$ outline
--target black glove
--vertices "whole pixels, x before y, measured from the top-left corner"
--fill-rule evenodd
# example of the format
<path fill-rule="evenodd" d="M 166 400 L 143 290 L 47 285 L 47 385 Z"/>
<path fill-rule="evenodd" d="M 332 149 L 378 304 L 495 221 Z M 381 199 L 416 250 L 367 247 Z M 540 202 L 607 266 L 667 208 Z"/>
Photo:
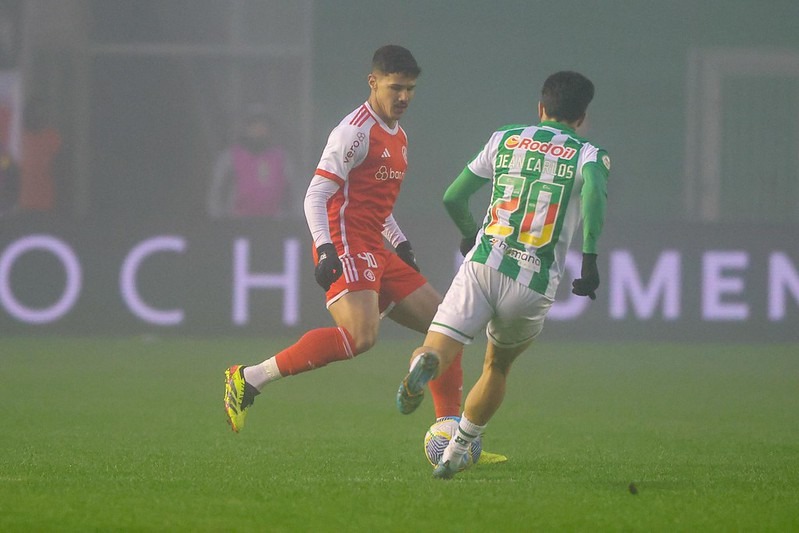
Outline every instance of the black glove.
<path fill-rule="evenodd" d="M 477 233 L 470 237 L 466 237 L 462 238 L 460 245 L 460 253 L 465 257 L 474 246 L 476 242 Z"/>
<path fill-rule="evenodd" d="M 325 291 L 329 290 L 331 284 L 337 280 L 342 274 L 342 264 L 338 256 L 335 246 L 331 243 L 326 243 L 317 247 L 318 262 L 315 268 L 315 278 L 317 282 Z"/>
<path fill-rule="evenodd" d="M 592 300 L 596 299 L 595 291 L 598 287 L 600 283 L 599 273 L 596 262 L 597 254 L 583 253 L 582 257 L 581 278 L 573 280 L 572 285 L 573 286 L 572 293 L 581 296 L 587 296 Z"/>
<path fill-rule="evenodd" d="M 420 272 L 420 269 L 417 264 L 415 259 L 415 255 L 410 244 L 407 240 L 400 243 L 396 246 L 395 250 L 398 256 L 407 264 L 412 268 L 418 272 Z"/>

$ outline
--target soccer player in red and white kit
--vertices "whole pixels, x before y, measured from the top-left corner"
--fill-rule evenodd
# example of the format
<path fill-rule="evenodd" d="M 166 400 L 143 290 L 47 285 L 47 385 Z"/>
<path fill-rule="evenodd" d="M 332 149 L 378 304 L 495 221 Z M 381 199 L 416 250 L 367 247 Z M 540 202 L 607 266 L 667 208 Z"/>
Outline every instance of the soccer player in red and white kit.
<path fill-rule="evenodd" d="M 420 69 L 411 53 L 400 45 L 385 45 L 374 53 L 371 71 L 367 77 L 370 93 L 368 100 L 345 117 L 332 131 L 306 194 L 304 206 L 306 218 L 315 244 L 315 281 L 326 290 L 327 307 L 337 326 L 313 329 L 300 338 L 298 342 L 259 364 L 251 366 L 235 365 L 226 370 L 224 402 L 229 424 L 236 433 L 243 427 L 248 408 L 266 384 L 281 378 L 322 367 L 332 362 L 349 359 L 370 349 L 376 341 L 381 317 L 387 316 L 402 325 L 422 333 L 426 332 L 441 300 L 441 296 L 420 273 L 410 243 L 391 214 L 408 166 L 407 136 L 398 122 L 413 98 Z M 462 372 L 459 355 L 444 375 L 429 383 L 437 418 L 459 415 L 462 396 Z M 503 456 L 484 454 L 487 462 L 503 460 Z M 385 249 L 384 238 L 394 247 L 396 253 Z"/>

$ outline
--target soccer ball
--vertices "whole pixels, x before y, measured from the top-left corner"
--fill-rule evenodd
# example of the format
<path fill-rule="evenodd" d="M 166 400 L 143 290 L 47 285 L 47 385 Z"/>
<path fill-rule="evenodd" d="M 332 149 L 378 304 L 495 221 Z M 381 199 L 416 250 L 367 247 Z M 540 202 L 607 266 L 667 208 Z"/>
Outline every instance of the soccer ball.
<path fill-rule="evenodd" d="M 428 461 L 432 466 L 436 466 L 440 460 L 444 451 L 452 437 L 456 433 L 460 417 L 445 417 L 436 420 L 427 431 L 424 438 L 424 449 L 425 455 Z M 478 437 L 471 445 L 468 456 L 468 464 L 471 465 L 477 462 L 482 452 L 482 444 L 481 437 Z"/>

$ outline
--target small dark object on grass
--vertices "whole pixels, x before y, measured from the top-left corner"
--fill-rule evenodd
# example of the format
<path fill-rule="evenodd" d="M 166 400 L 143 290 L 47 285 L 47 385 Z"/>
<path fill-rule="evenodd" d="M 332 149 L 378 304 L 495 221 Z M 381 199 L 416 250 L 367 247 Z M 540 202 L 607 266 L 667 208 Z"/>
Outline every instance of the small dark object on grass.
<path fill-rule="evenodd" d="M 635 484 L 634 483 L 630 483 L 628 487 L 629 492 L 634 495 L 638 494 L 638 490 Z"/>

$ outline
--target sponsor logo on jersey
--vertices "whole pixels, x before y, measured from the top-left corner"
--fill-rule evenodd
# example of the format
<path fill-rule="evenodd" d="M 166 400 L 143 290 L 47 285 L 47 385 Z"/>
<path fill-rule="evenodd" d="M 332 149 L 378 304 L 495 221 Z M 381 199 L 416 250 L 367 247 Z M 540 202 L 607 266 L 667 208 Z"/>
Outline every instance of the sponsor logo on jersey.
<path fill-rule="evenodd" d="M 498 248 L 503 251 L 504 255 L 516 261 L 520 268 L 533 271 L 534 272 L 539 272 L 541 268 L 541 259 L 534 253 L 530 253 L 526 251 L 510 247 L 505 241 L 496 237 L 492 237 L 490 240 L 491 245 Z"/>
<path fill-rule="evenodd" d="M 375 178 L 380 181 L 383 181 L 391 179 L 402 180 L 404 179 L 405 171 L 398 171 L 384 165 L 379 168 L 375 174 Z"/>
<path fill-rule="evenodd" d="M 520 267 L 529 270 L 536 272 L 540 271 L 541 265 L 541 260 L 537 255 L 513 248 L 509 248 L 504 252 L 507 256 L 517 261 Z"/>
<path fill-rule="evenodd" d="M 357 150 L 363 143 L 367 135 L 363 132 L 358 132 L 356 138 L 351 145 L 345 154 L 344 159 L 344 163 L 349 163 L 352 158 L 354 157 Z"/>
<path fill-rule="evenodd" d="M 512 150 L 517 149 L 532 151 L 544 154 L 548 154 L 554 157 L 568 160 L 573 158 L 577 152 L 576 149 L 559 145 L 555 145 L 549 142 L 541 142 L 528 137 L 523 137 L 519 135 L 511 135 L 505 140 L 504 144 L 505 148 Z"/>

